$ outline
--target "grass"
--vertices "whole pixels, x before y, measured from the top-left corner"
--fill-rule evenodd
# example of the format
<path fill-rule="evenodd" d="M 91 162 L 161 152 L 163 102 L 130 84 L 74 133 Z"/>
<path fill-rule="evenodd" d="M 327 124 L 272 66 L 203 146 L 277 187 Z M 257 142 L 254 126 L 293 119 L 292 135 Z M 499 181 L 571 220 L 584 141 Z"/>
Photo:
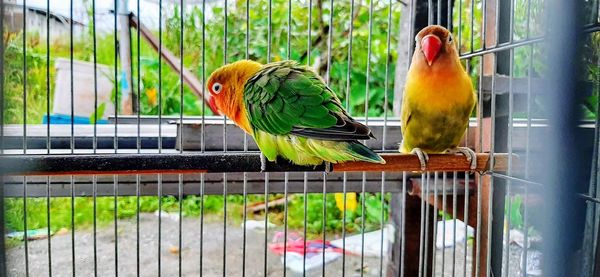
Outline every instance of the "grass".
<path fill-rule="evenodd" d="M 91 229 L 93 225 L 94 214 L 93 209 L 94 205 L 93 198 L 85 197 L 78 197 L 74 199 L 74 209 L 72 209 L 72 199 L 68 197 L 57 197 L 50 199 L 50 229 L 55 232 L 63 228 L 72 229 L 71 221 L 72 217 L 76 229 Z M 212 220 L 223 215 L 223 196 L 207 196 L 203 198 L 198 196 L 185 196 L 181 203 L 183 217 L 199 217 L 203 200 L 204 206 L 205 220 Z M 307 232 L 312 237 L 321 235 L 323 226 L 323 199 L 322 194 L 307 194 Z M 48 211 L 46 198 L 28 198 L 26 202 L 27 208 L 27 230 L 47 228 L 48 224 L 47 215 Z M 5 201 L 5 223 L 9 231 L 23 231 L 25 222 L 24 203 L 23 199 L 12 198 Z M 365 231 L 378 229 L 381 225 L 381 209 L 387 207 L 381 205 L 381 194 L 367 194 L 365 200 Z M 96 202 L 96 213 L 95 217 L 99 228 L 111 225 L 114 220 L 115 210 L 115 197 L 97 197 Z M 299 195 L 290 199 L 288 207 L 288 228 L 300 230 L 304 227 L 304 195 Z M 343 221 L 343 214 L 336 206 L 334 194 L 327 194 L 326 206 L 327 204 L 326 232 L 341 232 Z M 232 224 L 242 223 L 243 209 L 243 195 L 229 195 L 227 199 L 227 208 L 228 218 Z M 125 219 L 135 217 L 137 210 L 137 198 L 130 196 L 117 198 L 117 210 L 116 214 L 118 219 Z M 351 233 L 361 231 L 361 200 L 359 200 L 357 210 L 347 212 L 346 219 L 346 230 Z M 158 210 L 159 206 L 158 196 L 144 196 L 139 198 L 139 211 L 143 213 L 152 213 Z M 174 196 L 162 197 L 162 211 L 179 213 L 179 201 Z M 283 225 L 284 219 L 283 206 L 270 209 L 269 220 L 278 225 Z M 264 196 L 248 195 L 248 204 L 264 202 Z M 248 219 L 265 217 L 261 214 L 249 214 Z M 282 195 L 272 195 L 270 199 L 282 197 Z M 15 246 L 19 243 L 12 241 L 8 246 Z M 386 213 L 383 220 L 388 218 Z"/>

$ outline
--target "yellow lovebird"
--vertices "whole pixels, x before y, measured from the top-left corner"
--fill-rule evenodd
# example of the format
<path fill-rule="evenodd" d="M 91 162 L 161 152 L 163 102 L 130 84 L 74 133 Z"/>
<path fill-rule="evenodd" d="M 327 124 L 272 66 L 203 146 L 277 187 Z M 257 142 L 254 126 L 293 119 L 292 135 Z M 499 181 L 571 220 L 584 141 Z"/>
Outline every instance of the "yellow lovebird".
<path fill-rule="evenodd" d="M 476 156 L 473 150 L 458 146 L 467 129 L 470 115 L 476 104 L 476 96 L 469 76 L 461 64 L 452 34 L 444 27 L 437 25 L 432 25 L 421 30 L 415 37 L 416 46 L 407 76 L 401 111 L 401 126 L 403 138 L 400 148 L 401 153 L 415 153 L 419 158 L 422 170 L 426 169 L 428 158 L 427 154 L 438 153 L 462 153 L 470 161 L 472 170 L 476 168 Z"/>

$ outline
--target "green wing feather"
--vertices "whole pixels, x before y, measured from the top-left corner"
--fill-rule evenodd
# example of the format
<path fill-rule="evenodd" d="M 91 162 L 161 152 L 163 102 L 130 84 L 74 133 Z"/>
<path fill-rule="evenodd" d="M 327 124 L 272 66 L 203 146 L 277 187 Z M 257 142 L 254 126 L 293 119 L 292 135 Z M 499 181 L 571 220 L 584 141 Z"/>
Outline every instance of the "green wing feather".
<path fill-rule="evenodd" d="M 346 113 L 337 97 L 318 75 L 312 71 L 291 61 L 283 61 L 266 65 L 247 81 L 244 88 L 244 99 L 250 122 L 253 128 L 275 135 L 282 135 L 291 134 L 303 137 L 327 140 L 344 141 L 367 139 L 373 138 L 371 131 L 368 127 L 356 121 Z"/>

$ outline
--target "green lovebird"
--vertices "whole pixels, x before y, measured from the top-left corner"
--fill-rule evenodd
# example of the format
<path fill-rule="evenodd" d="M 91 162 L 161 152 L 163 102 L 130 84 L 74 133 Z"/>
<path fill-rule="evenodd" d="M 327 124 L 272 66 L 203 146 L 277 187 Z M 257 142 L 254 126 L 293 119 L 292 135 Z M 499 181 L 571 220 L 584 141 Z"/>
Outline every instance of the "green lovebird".
<path fill-rule="evenodd" d="M 210 96 L 208 102 L 212 109 L 220 112 L 228 117 L 247 133 L 253 137 L 264 156 L 261 167 L 265 171 L 266 162 L 264 158 L 274 162 L 280 156 L 298 165 L 318 165 L 324 162 L 335 163 L 350 161 L 363 161 L 384 164 L 383 158 L 358 141 L 374 138 L 370 129 L 352 118 L 344 109 L 335 94 L 315 72 L 292 61 L 285 61 L 263 64 L 248 60 L 242 60 L 221 67 L 214 71 L 206 82 Z"/>

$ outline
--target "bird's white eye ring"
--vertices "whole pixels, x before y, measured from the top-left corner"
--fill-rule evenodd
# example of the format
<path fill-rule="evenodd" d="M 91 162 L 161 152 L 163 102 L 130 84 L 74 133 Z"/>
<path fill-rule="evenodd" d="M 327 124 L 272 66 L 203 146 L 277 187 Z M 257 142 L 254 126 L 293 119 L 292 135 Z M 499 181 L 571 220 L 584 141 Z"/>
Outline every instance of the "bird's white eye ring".
<path fill-rule="evenodd" d="M 449 34 L 448 38 L 448 42 L 452 42 L 453 40 L 453 35 L 451 34 Z"/>
<path fill-rule="evenodd" d="M 216 82 L 212 85 L 212 89 L 213 93 L 218 94 L 221 92 L 223 86 L 221 86 L 223 85 L 217 82 Z"/>

